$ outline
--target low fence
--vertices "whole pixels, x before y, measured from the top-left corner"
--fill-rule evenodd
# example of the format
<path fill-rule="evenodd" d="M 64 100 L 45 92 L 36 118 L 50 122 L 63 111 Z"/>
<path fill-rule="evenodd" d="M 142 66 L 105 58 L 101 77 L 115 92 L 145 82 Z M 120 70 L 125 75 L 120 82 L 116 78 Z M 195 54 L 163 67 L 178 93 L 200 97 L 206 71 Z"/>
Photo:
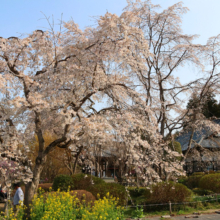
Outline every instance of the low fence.
<path fill-rule="evenodd" d="M 220 199 L 220 194 L 211 194 L 213 195 L 203 196 L 199 196 L 193 197 L 194 201 L 195 199 L 199 199 L 196 201 L 176 202 L 172 202 L 170 201 L 167 203 L 149 204 L 143 204 L 129 205 L 125 206 L 126 209 L 131 208 L 135 208 L 139 207 L 145 209 L 145 211 L 169 211 L 171 215 L 172 213 L 172 211 L 176 211 L 181 210 L 186 208 L 186 206 L 191 207 L 198 208 L 198 205 L 201 204 L 205 205 L 212 203 L 219 203 Z"/>

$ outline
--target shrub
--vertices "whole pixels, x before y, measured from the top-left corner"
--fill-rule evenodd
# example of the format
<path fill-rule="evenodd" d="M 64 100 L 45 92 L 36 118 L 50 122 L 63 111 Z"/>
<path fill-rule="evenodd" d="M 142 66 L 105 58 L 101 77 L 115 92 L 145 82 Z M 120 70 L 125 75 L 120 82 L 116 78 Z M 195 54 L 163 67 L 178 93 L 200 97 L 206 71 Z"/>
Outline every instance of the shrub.
<path fill-rule="evenodd" d="M 116 209 L 116 206 L 118 203 L 117 199 L 113 198 L 108 194 L 101 200 L 99 200 L 95 201 L 95 203 L 91 211 L 90 212 L 86 211 L 83 212 L 82 216 L 82 220 L 93 219 L 102 219 L 111 220 L 113 219 L 122 220 L 124 219 L 123 208 L 117 207 Z"/>
<path fill-rule="evenodd" d="M 99 198 L 104 198 L 104 196 L 108 193 L 112 196 L 118 198 L 119 198 L 118 205 L 125 205 L 127 201 L 127 193 L 125 187 L 119 184 L 113 183 L 106 183 L 102 184 L 95 184 L 89 187 L 88 190 L 90 192 L 98 199 L 99 195 L 101 197 Z"/>
<path fill-rule="evenodd" d="M 188 178 L 186 181 L 185 185 L 189 188 L 191 189 L 196 188 L 200 187 L 199 186 L 199 182 L 200 180 L 204 175 L 205 174 L 201 175 L 193 175 L 189 177 Z"/>
<path fill-rule="evenodd" d="M 94 203 L 94 202 L 96 199 L 94 195 L 92 193 L 85 190 L 75 190 L 70 192 L 71 195 L 77 197 L 75 198 L 79 198 L 78 199 L 81 204 L 85 203 L 87 205 L 91 204 L 92 206 Z"/>
<path fill-rule="evenodd" d="M 191 175 L 193 176 L 198 175 L 204 175 L 206 173 L 202 172 L 195 172 Z"/>
<path fill-rule="evenodd" d="M 52 186 L 53 190 L 58 191 L 56 190 L 60 189 L 60 191 L 68 191 L 68 189 L 72 190 L 74 186 L 73 184 L 73 180 L 71 176 L 67 175 L 58 175 L 60 176 L 56 176 L 54 179 L 54 181 Z"/>
<path fill-rule="evenodd" d="M 133 198 L 141 196 L 145 194 L 147 190 L 145 187 L 128 187 L 129 192 L 131 197 Z"/>
<path fill-rule="evenodd" d="M 179 142 L 175 141 L 174 140 L 173 145 L 172 147 L 172 142 L 170 142 L 168 146 L 169 146 L 169 148 L 173 150 L 173 146 L 174 148 L 174 150 L 180 154 L 182 153 L 182 151 L 181 144 Z"/>
<path fill-rule="evenodd" d="M 179 153 L 180 154 L 182 154 L 182 150 L 181 145 L 179 142 L 175 141 L 174 140 L 172 144 L 172 140 L 168 145 L 170 149 L 175 151 Z M 175 158 L 180 161 L 182 158 L 182 156 L 178 156 L 178 157 Z"/>
<path fill-rule="evenodd" d="M 181 176 L 178 180 L 178 183 L 180 183 L 184 185 L 187 185 L 188 177 L 184 176 L 182 178 Z"/>
<path fill-rule="evenodd" d="M 88 175 L 87 175 L 80 173 L 82 174 L 76 174 L 72 176 L 72 179 L 74 187 L 71 189 L 76 190 L 86 190 L 92 185 L 92 181 L 95 185 L 98 184 L 103 184 L 106 182 L 102 179 L 94 176 Z"/>
<path fill-rule="evenodd" d="M 207 174 L 209 175 L 205 175 L 200 179 L 199 184 L 199 188 L 207 190 L 210 190 L 216 193 L 220 193 L 220 174 Z"/>
<path fill-rule="evenodd" d="M 213 194 L 213 191 L 209 190 L 206 190 L 198 188 L 194 188 L 193 191 L 195 193 L 198 195 L 202 196 L 206 195 L 210 195 Z"/>
<path fill-rule="evenodd" d="M 49 192 L 50 190 L 51 187 L 52 189 L 53 183 L 42 183 L 44 184 L 40 184 L 39 183 L 38 188 L 40 188 L 46 192 Z"/>
<path fill-rule="evenodd" d="M 187 187 L 179 183 L 169 182 L 162 182 L 155 185 L 152 185 L 152 193 L 147 192 L 146 195 L 145 193 L 147 203 L 155 204 L 164 203 L 168 203 L 169 201 L 174 202 L 183 202 L 190 199 L 188 198 L 191 197 L 192 193 Z"/>
<path fill-rule="evenodd" d="M 204 173 L 209 174 L 215 174 L 216 172 L 212 170 L 208 170 L 210 171 L 207 171 Z"/>

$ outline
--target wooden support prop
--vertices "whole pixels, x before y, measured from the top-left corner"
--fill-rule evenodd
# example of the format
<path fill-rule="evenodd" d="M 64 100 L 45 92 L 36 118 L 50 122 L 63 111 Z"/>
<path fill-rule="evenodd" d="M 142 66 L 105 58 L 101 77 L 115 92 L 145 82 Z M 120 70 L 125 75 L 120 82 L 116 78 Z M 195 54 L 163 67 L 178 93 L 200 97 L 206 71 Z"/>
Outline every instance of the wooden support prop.
<path fill-rule="evenodd" d="M 172 215 L 172 205 L 170 200 L 169 202 L 169 207 L 170 215 Z"/>

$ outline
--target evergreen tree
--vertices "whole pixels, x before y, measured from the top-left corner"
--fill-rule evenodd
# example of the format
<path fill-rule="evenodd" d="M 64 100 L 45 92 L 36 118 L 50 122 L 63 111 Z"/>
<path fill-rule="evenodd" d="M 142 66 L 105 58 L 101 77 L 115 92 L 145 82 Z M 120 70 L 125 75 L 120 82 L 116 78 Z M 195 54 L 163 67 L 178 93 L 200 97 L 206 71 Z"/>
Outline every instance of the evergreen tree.
<path fill-rule="evenodd" d="M 211 92 L 209 93 L 208 93 L 206 98 L 204 102 L 201 107 L 201 111 L 206 118 L 215 117 L 220 118 L 220 104 L 215 98 L 215 94 Z M 199 104 L 199 97 L 195 96 L 194 97 L 190 99 L 187 105 L 187 109 L 190 109 L 197 108 Z"/>

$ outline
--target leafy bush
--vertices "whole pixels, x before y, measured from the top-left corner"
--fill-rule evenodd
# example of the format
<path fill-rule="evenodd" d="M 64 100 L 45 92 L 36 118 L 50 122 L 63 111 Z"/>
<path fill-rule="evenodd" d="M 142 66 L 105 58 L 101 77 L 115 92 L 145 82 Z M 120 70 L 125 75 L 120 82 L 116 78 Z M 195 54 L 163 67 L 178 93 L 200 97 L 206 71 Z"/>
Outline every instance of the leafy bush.
<path fill-rule="evenodd" d="M 46 192 L 49 192 L 50 190 L 51 187 L 52 189 L 53 183 L 42 183 L 44 184 L 40 184 L 39 183 L 38 188 L 40 188 Z"/>
<path fill-rule="evenodd" d="M 143 208 L 143 207 L 138 208 L 138 207 L 137 205 L 136 210 L 135 209 L 132 213 L 132 218 L 136 219 L 137 217 L 138 219 L 144 217 Z"/>
<path fill-rule="evenodd" d="M 206 173 L 202 172 L 195 172 L 191 175 L 193 176 L 198 175 L 204 175 Z"/>
<path fill-rule="evenodd" d="M 189 177 L 188 178 L 186 181 L 184 185 L 185 185 L 190 189 L 197 188 L 199 187 L 199 183 L 200 179 L 204 176 L 204 174 L 202 175 L 193 175 Z"/>
<path fill-rule="evenodd" d="M 90 204 L 93 205 L 95 200 L 96 200 L 96 199 L 92 193 L 85 190 L 73 190 L 75 191 L 71 191 L 70 194 L 71 195 L 77 197 L 75 198 L 79 198 L 78 199 L 81 204 L 85 203 L 86 205 Z"/>
<path fill-rule="evenodd" d="M 206 190 L 210 190 L 216 193 L 220 193 L 220 174 L 216 173 L 218 174 L 211 174 L 205 175 L 200 179 L 199 184 L 199 188 Z"/>
<path fill-rule="evenodd" d="M 92 209 L 90 212 L 86 211 L 83 212 L 82 216 L 82 220 L 93 219 L 102 219 L 111 220 L 113 219 L 122 220 L 124 219 L 123 208 L 117 207 L 116 209 L 116 206 L 118 203 L 117 199 L 113 198 L 108 194 L 101 200 L 97 200 L 92 208 Z"/>
<path fill-rule="evenodd" d="M 179 153 L 180 154 L 182 154 L 182 150 L 181 145 L 179 142 L 175 141 L 172 142 L 172 140 L 168 145 L 170 149 L 175 151 Z M 182 156 L 178 156 L 178 157 L 175 158 L 180 161 L 182 158 Z"/>
<path fill-rule="evenodd" d="M 216 171 L 210 170 L 205 172 L 207 174 L 216 174 Z"/>
<path fill-rule="evenodd" d="M 106 183 L 102 184 L 95 184 L 89 187 L 87 190 L 90 192 L 98 199 L 100 195 L 100 198 L 104 198 L 104 196 L 108 193 L 112 196 L 118 198 L 119 198 L 118 205 L 125 205 L 127 201 L 127 193 L 125 187 L 121 185 L 114 183 Z"/>
<path fill-rule="evenodd" d="M 128 187 L 129 192 L 131 197 L 133 198 L 141 196 L 145 194 L 147 190 L 145 187 Z"/>
<path fill-rule="evenodd" d="M 152 193 L 147 192 L 145 195 L 147 203 L 155 204 L 164 203 L 168 203 L 169 201 L 174 202 L 183 202 L 187 200 L 191 197 L 192 193 L 187 187 L 179 183 L 169 182 L 162 182 L 155 185 L 152 185 Z"/>
<path fill-rule="evenodd" d="M 52 186 L 53 190 L 58 191 L 56 190 L 60 189 L 60 191 L 68 191 L 68 189 L 72 190 L 74 186 L 72 177 L 68 175 L 58 175 L 60 176 L 56 176 L 54 179 L 53 185 Z"/>
<path fill-rule="evenodd" d="M 174 150 L 180 154 L 182 153 L 182 151 L 181 144 L 179 142 L 175 141 L 172 143 L 171 141 L 168 146 L 169 146 L 169 148 L 173 150 L 173 148 L 174 146 Z M 173 146 L 172 145 L 173 143 Z"/>
<path fill-rule="evenodd" d="M 180 183 L 184 185 L 187 185 L 188 177 L 184 176 L 182 178 L 181 176 L 178 180 L 178 183 Z"/>
<path fill-rule="evenodd" d="M 206 190 L 198 188 L 194 188 L 193 191 L 195 193 L 198 195 L 202 196 L 206 195 L 210 195 L 213 194 L 213 191 L 209 190 Z"/>
<path fill-rule="evenodd" d="M 76 174 L 72 176 L 72 179 L 74 187 L 71 189 L 76 190 L 86 190 L 92 185 L 92 181 L 95 185 L 98 184 L 103 184 L 106 182 L 102 179 L 94 176 L 88 175 L 87 175 L 80 173 L 82 174 Z"/>

